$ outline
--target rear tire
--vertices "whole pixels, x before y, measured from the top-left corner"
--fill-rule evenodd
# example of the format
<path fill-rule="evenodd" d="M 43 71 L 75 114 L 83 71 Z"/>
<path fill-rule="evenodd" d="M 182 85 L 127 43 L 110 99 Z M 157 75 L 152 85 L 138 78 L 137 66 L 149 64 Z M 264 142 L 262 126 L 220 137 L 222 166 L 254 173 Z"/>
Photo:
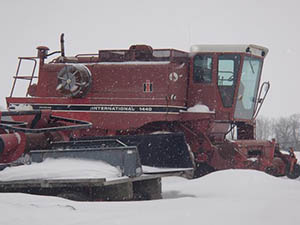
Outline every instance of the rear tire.
<path fill-rule="evenodd" d="M 289 173 L 291 172 L 289 172 L 286 174 L 288 178 L 293 179 L 295 179 L 299 177 L 300 175 L 300 166 L 299 164 L 295 164 L 294 167 L 293 172 Z"/>

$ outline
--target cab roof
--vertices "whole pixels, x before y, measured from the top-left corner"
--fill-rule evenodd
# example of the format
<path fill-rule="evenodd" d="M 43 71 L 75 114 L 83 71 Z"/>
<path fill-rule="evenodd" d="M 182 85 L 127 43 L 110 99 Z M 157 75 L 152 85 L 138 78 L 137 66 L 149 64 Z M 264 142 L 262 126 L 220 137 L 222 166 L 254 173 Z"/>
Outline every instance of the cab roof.
<path fill-rule="evenodd" d="M 191 46 L 190 52 L 193 54 L 193 53 L 208 52 L 228 52 L 247 53 L 251 53 L 254 55 L 264 57 L 268 54 L 268 48 L 261 46 L 250 44 L 248 45 L 195 45 Z"/>

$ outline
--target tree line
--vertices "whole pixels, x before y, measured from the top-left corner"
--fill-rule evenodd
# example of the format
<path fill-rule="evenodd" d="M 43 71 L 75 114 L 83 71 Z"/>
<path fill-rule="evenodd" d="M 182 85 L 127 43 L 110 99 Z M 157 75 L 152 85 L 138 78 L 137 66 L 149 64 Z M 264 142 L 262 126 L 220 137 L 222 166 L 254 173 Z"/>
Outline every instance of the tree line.
<path fill-rule="evenodd" d="M 270 140 L 274 138 L 276 139 L 276 142 L 280 144 L 281 149 L 287 150 L 291 147 L 293 147 L 295 151 L 300 151 L 300 114 L 296 114 L 286 117 L 282 117 L 277 119 L 264 117 L 262 116 L 256 119 L 256 136 L 258 140 Z"/>

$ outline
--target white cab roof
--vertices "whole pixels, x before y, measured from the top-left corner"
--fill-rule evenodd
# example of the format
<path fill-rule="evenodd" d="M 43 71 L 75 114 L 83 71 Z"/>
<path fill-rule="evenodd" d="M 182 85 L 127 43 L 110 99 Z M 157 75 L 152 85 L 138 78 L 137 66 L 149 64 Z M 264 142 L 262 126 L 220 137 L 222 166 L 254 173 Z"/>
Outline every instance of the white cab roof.
<path fill-rule="evenodd" d="M 265 57 L 268 53 L 269 50 L 266 48 L 261 46 L 250 44 L 248 45 L 195 45 L 191 46 L 191 50 L 190 48 L 191 53 L 210 52 L 239 52 L 244 53 L 246 52 L 251 53 L 254 55 L 261 56 Z"/>

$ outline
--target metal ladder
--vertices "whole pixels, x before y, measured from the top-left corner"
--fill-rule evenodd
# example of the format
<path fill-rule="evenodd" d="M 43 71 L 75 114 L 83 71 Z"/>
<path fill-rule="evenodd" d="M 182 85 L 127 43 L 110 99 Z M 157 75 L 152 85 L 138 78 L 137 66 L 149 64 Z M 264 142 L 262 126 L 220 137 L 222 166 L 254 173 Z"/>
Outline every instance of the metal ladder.
<path fill-rule="evenodd" d="M 38 78 L 38 76 L 34 76 L 36 68 L 37 62 L 37 57 L 18 57 L 19 60 L 16 73 L 14 77 L 13 76 L 14 80 L 13 85 L 11 90 L 10 97 L 12 97 L 13 93 L 15 88 L 16 82 L 18 79 L 27 80 L 29 81 L 29 85 L 28 86 L 29 88 L 32 83 L 33 79 Z M 22 60 L 26 60 L 31 61 L 35 64 L 33 64 L 33 69 L 31 75 L 24 75 L 20 76 L 19 73 L 22 61 Z M 27 88 L 26 97 L 28 96 L 28 90 Z"/>

